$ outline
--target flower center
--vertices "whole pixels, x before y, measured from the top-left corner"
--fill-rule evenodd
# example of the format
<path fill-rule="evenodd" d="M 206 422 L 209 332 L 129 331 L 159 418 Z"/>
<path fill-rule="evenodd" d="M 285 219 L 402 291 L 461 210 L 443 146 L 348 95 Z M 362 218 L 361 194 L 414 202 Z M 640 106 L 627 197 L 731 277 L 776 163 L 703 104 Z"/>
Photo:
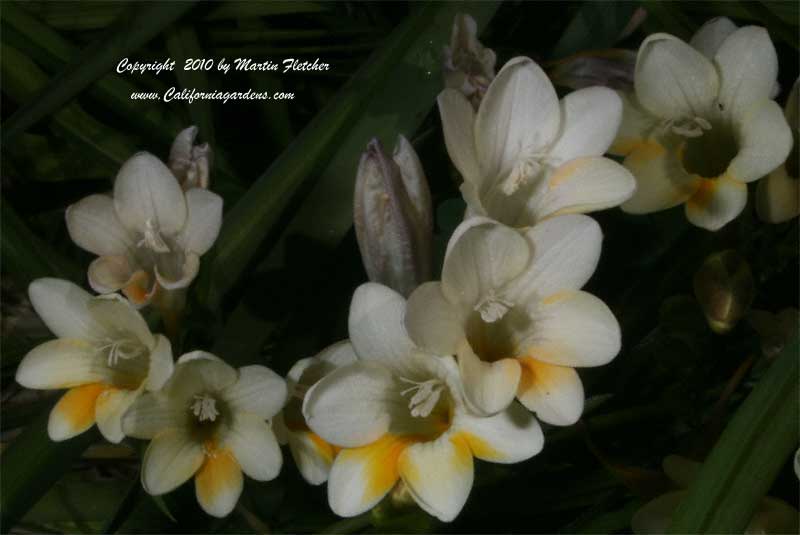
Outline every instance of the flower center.
<path fill-rule="evenodd" d="M 508 299 L 498 296 L 494 291 L 490 291 L 487 295 L 483 296 L 479 302 L 475 305 L 474 310 L 480 313 L 482 320 L 488 323 L 493 323 L 501 319 L 515 304 Z"/>
<path fill-rule="evenodd" d="M 725 173 L 729 164 L 738 152 L 738 147 L 733 129 L 723 120 L 719 117 L 706 118 L 698 116 L 667 120 L 662 123 L 662 127 L 679 137 L 681 145 L 678 150 L 679 158 L 686 173 L 697 175 L 703 178 L 715 178 Z"/>
<path fill-rule="evenodd" d="M 547 164 L 547 154 L 535 152 L 525 156 L 521 156 L 516 163 L 506 179 L 501 183 L 501 189 L 505 194 L 509 196 L 515 193 L 521 187 L 526 184 L 538 175 Z"/>
<path fill-rule="evenodd" d="M 100 353 L 107 351 L 107 362 L 109 367 L 113 367 L 117 365 L 120 360 L 128 360 L 136 358 L 142 355 L 144 349 L 141 345 L 129 340 L 121 339 L 115 340 L 105 339 L 103 345 L 99 346 L 96 351 Z"/>
<path fill-rule="evenodd" d="M 707 120 L 699 116 L 676 119 L 665 120 L 664 127 L 672 131 L 673 133 L 686 138 L 694 138 L 702 136 L 704 132 L 712 129 L 711 123 Z"/>
<path fill-rule="evenodd" d="M 155 252 L 162 253 L 167 253 L 171 251 L 161 235 L 160 231 L 156 222 L 151 219 L 147 219 L 145 225 L 144 237 L 139 241 L 138 245 L 141 246 L 143 245 Z"/>
<path fill-rule="evenodd" d="M 199 394 L 194 396 L 194 401 L 191 406 L 190 409 L 200 422 L 209 421 L 214 422 L 219 414 L 216 405 L 216 400 L 208 394 Z"/>
<path fill-rule="evenodd" d="M 400 380 L 413 386 L 402 391 L 401 396 L 408 394 L 412 394 L 408 406 L 413 417 L 426 417 L 430 415 L 438 402 L 445 386 L 443 382 L 437 379 L 433 379 L 421 382 L 414 381 L 400 376 Z"/>

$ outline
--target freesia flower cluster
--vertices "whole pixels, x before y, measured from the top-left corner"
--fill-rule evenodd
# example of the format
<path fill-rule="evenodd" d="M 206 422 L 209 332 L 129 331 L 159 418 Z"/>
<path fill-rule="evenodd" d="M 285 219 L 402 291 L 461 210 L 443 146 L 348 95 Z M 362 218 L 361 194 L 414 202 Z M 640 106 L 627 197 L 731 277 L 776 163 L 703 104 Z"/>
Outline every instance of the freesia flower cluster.
<path fill-rule="evenodd" d="M 355 290 L 349 311 L 348 338 L 294 364 L 285 380 L 263 365 L 234 368 L 215 355 L 197 349 L 174 360 L 168 338 L 152 333 L 137 308 L 154 304 L 166 322 L 177 322 L 187 288 L 198 273 L 201 257 L 214 245 L 222 220 L 222 199 L 208 190 L 212 152 L 207 145 L 195 146 L 196 128 L 179 133 L 167 164 L 147 153 L 136 154 L 120 168 L 111 195 L 91 195 L 66 210 L 67 229 L 77 245 L 99 257 L 88 266 L 88 282 L 97 297 L 66 281 L 40 278 L 29 287 L 30 302 L 57 339 L 34 348 L 19 365 L 16 381 L 29 388 L 68 389 L 51 412 L 48 431 L 52 440 L 66 440 L 96 425 L 107 440 L 117 443 L 127 436 L 151 441 L 142 460 L 141 485 L 152 495 L 167 493 L 193 477 L 198 501 L 211 516 L 230 514 L 242 491 L 244 474 L 260 482 L 275 478 L 283 465 L 279 443 L 287 444 L 301 475 L 313 486 L 326 482 L 330 506 L 337 515 L 352 516 L 369 510 L 389 494 L 408 497 L 440 520 L 452 521 L 465 505 L 473 485 L 475 460 L 515 464 L 537 455 L 546 443 L 540 421 L 557 426 L 573 425 L 582 415 L 585 396 L 578 369 L 608 364 L 620 351 L 621 335 L 617 321 L 605 302 L 583 289 L 601 260 L 602 230 L 587 213 L 620 205 L 636 214 L 687 202 L 687 217 L 697 225 L 716 230 L 738 214 L 746 198 L 746 183 L 776 170 L 789 154 L 792 133 L 771 96 L 778 68 L 765 31 L 713 20 L 688 44 L 668 35 L 650 36 L 638 53 L 634 94 L 623 95 L 604 87 L 586 87 L 559 98 L 545 72 L 529 57 L 511 58 L 495 76 L 495 54 L 477 41 L 475 20 L 459 15 L 445 57 L 446 87 L 437 98 L 448 153 L 463 178 L 461 189 L 467 207 L 464 219 L 450 237 L 438 279 L 433 281 L 431 200 L 423 168 L 410 142 L 400 136 L 391 158 L 376 139 L 370 143 L 358 167 L 354 208 L 355 227 L 369 282 Z M 764 199 L 784 184 L 784 171 L 776 171 Z M 792 210 L 764 208 L 778 220 Z M 622 164 L 603 155 L 609 151 L 626 156 Z"/>

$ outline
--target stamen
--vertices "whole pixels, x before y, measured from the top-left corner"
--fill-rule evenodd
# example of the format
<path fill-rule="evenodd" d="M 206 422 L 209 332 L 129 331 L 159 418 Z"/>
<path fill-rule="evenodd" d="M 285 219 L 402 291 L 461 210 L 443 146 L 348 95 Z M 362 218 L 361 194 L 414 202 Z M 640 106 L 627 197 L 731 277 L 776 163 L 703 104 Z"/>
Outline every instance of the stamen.
<path fill-rule="evenodd" d="M 166 253 L 170 252 L 170 248 L 166 244 L 161 235 L 157 224 L 151 219 L 146 219 L 144 237 L 137 243 L 138 247 L 143 245 L 156 252 L 161 253 Z"/>
<path fill-rule="evenodd" d="M 194 395 L 194 401 L 191 407 L 193 414 L 202 422 L 208 420 L 214 422 L 219 413 L 216 407 L 216 400 L 207 394 Z"/>
<path fill-rule="evenodd" d="M 670 130 L 674 133 L 683 137 L 694 138 L 702 136 L 705 131 L 713 129 L 711 123 L 702 117 L 696 116 L 692 118 L 674 119 L 666 120 L 663 127 Z"/>
<path fill-rule="evenodd" d="M 501 188 L 504 194 L 509 196 L 513 194 L 530 180 L 538 175 L 544 165 L 541 159 L 541 155 L 535 154 L 518 160 L 514 167 L 508 176 L 503 182 Z"/>
<path fill-rule="evenodd" d="M 474 310 L 479 312 L 483 321 L 487 323 L 493 323 L 499 320 L 514 306 L 513 302 L 497 295 L 494 291 L 491 291 L 486 295 L 475 305 Z"/>
<path fill-rule="evenodd" d="M 107 363 L 109 367 L 113 367 L 117 365 L 120 359 L 127 360 L 137 357 L 141 354 L 141 348 L 126 340 L 118 340 L 114 341 L 106 340 L 107 343 L 97 348 L 97 352 L 101 353 L 108 350 L 108 358 Z"/>
<path fill-rule="evenodd" d="M 400 380 L 414 386 L 404 390 L 400 393 L 402 397 L 409 393 L 414 393 L 409 401 L 409 408 L 413 417 L 426 417 L 430 415 L 437 403 L 444 388 L 444 384 L 439 379 L 433 379 L 423 382 L 419 382 L 400 377 Z"/>

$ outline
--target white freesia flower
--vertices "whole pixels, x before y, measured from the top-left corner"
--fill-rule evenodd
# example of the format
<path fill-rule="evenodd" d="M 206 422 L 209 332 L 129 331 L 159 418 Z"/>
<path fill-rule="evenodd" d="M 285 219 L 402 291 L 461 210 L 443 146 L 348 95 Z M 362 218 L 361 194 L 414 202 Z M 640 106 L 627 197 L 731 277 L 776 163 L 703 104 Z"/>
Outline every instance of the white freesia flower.
<path fill-rule="evenodd" d="M 168 166 L 178 180 L 184 192 L 193 188 L 208 189 L 210 181 L 210 168 L 212 164 L 213 153 L 208 143 L 198 145 L 194 144 L 198 131 L 197 126 L 191 126 L 180 132 L 176 137 L 171 148 L 168 162 Z"/>
<path fill-rule="evenodd" d="M 492 414 L 505 408 L 515 397 L 542 420 L 555 425 L 571 425 L 579 419 L 584 405 L 583 386 L 574 368 L 603 365 L 614 359 L 620 348 L 620 328 L 612 313 L 600 299 L 580 290 L 595 270 L 601 250 L 601 232 L 596 222 L 588 216 L 572 214 L 546 220 L 523 232 L 510 228 L 488 219 L 476 217 L 466 220 L 455 230 L 447 248 L 441 282 L 425 283 L 410 296 L 405 323 L 411 338 L 422 348 L 435 354 L 456 356 L 465 388 L 466 397 L 475 411 Z"/>
<path fill-rule="evenodd" d="M 797 217 L 800 212 L 800 95 L 798 89 L 798 79 L 793 86 L 786 103 L 784 113 L 791 130 L 794 140 L 791 152 L 784 163 L 762 180 L 758 182 L 756 204 L 757 213 L 762 220 L 771 223 L 781 223 Z"/>
<path fill-rule="evenodd" d="M 612 160 L 602 157 L 614 139 L 621 119 L 622 104 L 615 92 L 607 88 L 595 87 L 578 90 L 568 95 L 560 102 L 550 81 L 538 65 L 527 57 L 517 57 L 506 63 L 489 88 L 476 114 L 462 93 L 448 88 L 437 97 L 448 153 L 464 179 L 462 193 L 468 205 L 468 214 L 487 216 L 510 226 L 528 227 L 545 218 L 561 214 L 594 211 L 615 206 L 630 198 L 636 183 L 627 170 Z"/>
<path fill-rule="evenodd" d="M 123 429 L 128 436 L 151 440 L 143 459 L 141 479 L 144 489 L 153 496 L 167 493 L 194 476 L 197 501 L 208 514 L 221 518 L 232 511 L 242 491 L 243 473 L 258 481 L 266 481 L 276 478 L 282 466 L 281 452 L 268 420 L 277 414 L 285 402 L 287 390 L 284 380 L 266 367 L 255 365 L 235 369 L 214 355 L 201 351 L 194 351 L 180 357 L 171 378 L 160 391 L 141 396 L 123 416 Z"/>
<path fill-rule="evenodd" d="M 737 29 L 729 20 L 722 18 L 708 22 L 688 44 L 673 36 L 661 33 L 649 36 L 640 46 L 634 78 L 635 94 L 624 95 L 624 118 L 611 152 L 626 157 L 624 163 L 637 179 L 637 193 L 622 206 L 625 211 L 639 214 L 662 210 L 684 203 L 687 217 L 695 225 L 710 230 L 717 230 L 738 216 L 746 204 L 748 183 L 764 176 L 780 165 L 789 153 L 792 141 L 791 134 L 779 107 L 771 98 L 778 72 L 777 55 L 765 29 L 752 26 Z"/>
<path fill-rule="evenodd" d="M 464 506 L 473 483 L 473 457 L 497 463 L 513 463 L 535 456 L 542 449 L 543 437 L 538 421 L 518 405 L 511 405 L 506 410 L 488 418 L 477 417 L 468 411 L 463 401 L 458 369 L 452 357 L 437 357 L 419 352 L 408 337 L 403 325 L 406 303 L 401 295 L 377 283 L 367 283 L 356 289 L 350 311 L 349 331 L 359 362 L 338 368 L 313 386 L 306 395 L 302 411 L 310 428 L 328 442 L 343 448 L 335 458 L 328 481 L 328 495 L 331 509 L 340 516 L 353 516 L 374 507 L 400 480 L 420 507 L 443 521 L 452 521 Z"/>
<path fill-rule="evenodd" d="M 187 288 L 197 274 L 201 255 L 211 248 L 219 232 L 222 216 L 222 199 L 217 195 L 201 188 L 192 188 L 184 193 L 175 177 L 161 161 L 149 153 L 138 153 L 128 160 L 119 171 L 114 184 L 113 197 L 101 194 L 90 195 L 67 209 L 66 220 L 69 233 L 74 242 L 82 248 L 99 256 L 90 266 L 88 274 L 90 286 L 99 293 L 109 293 L 121 290 L 136 305 L 148 304 L 159 289 L 174 290 Z"/>
<path fill-rule="evenodd" d="M 290 370 L 287 376 L 287 383 L 289 398 L 286 407 L 276 417 L 274 421 L 275 432 L 281 444 L 288 444 L 295 463 L 305 480 L 312 485 L 319 485 L 327 481 L 329 473 L 338 449 L 310 430 L 302 414 L 302 403 L 309 388 L 325 376 L 345 365 L 354 363 L 357 358 L 350 342 L 342 341 L 330 346 L 315 356 L 299 360 Z"/>
<path fill-rule="evenodd" d="M 29 352 L 20 363 L 16 373 L 16 381 L 27 388 L 44 389 L 69 389 L 50 412 L 48 434 L 53 441 L 65 440 L 85 431 L 96 423 L 103 436 L 111 442 L 120 442 L 123 437 L 120 421 L 123 413 L 144 391 L 159 389 L 173 372 L 173 358 L 169 341 L 162 335 L 152 335 L 141 315 L 125 299 L 115 295 L 94 297 L 71 282 L 57 279 L 45 278 L 36 280 L 29 286 L 29 298 L 38 315 L 58 339 L 41 344 Z"/>
<path fill-rule="evenodd" d="M 479 104 L 495 75 L 496 56 L 493 50 L 484 47 L 477 38 L 477 24 L 473 17 L 467 14 L 457 14 L 454 19 L 451 34 L 450 46 L 444 46 L 444 62 L 443 67 L 445 86 L 460 91 L 476 108 Z"/>
<path fill-rule="evenodd" d="M 744 532 L 747 535 L 797 533 L 798 523 L 798 510 L 783 501 L 770 497 L 763 497 Z M 687 490 L 676 490 L 662 495 L 649 502 L 636 512 L 631 521 L 634 534 L 645 535 L 666 533 L 675 511 L 687 494 Z M 700 470 L 702 464 L 676 455 L 670 455 L 664 459 L 662 466 L 665 473 L 678 488 L 685 489 L 693 482 Z"/>

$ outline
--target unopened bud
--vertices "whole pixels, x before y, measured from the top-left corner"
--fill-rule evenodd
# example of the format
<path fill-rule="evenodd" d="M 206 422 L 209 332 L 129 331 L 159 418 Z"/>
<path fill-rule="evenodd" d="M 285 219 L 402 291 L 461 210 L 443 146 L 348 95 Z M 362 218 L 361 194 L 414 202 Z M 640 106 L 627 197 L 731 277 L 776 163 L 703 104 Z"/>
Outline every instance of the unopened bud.
<path fill-rule="evenodd" d="M 636 51 L 621 49 L 604 49 L 577 54 L 551 64 L 547 70 L 554 84 L 576 90 L 586 87 L 595 86 L 602 86 L 625 91 L 633 91 L 633 79 L 637 55 Z"/>
<path fill-rule="evenodd" d="M 800 325 L 800 313 L 797 308 L 789 307 L 775 314 L 761 310 L 752 310 L 748 316 L 748 322 L 758 334 L 760 339 L 762 354 L 769 359 L 776 357 L 793 337 L 797 336 Z"/>
<path fill-rule="evenodd" d="M 495 75 L 496 56 L 493 50 L 484 47 L 477 39 L 477 22 L 468 14 L 457 14 L 454 19 L 451 35 L 450 45 L 444 47 L 444 55 L 443 70 L 446 87 L 461 91 L 472 103 L 476 109 Z"/>
<path fill-rule="evenodd" d="M 731 330 L 747 312 L 754 298 L 755 288 L 751 271 L 745 259 L 734 250 L 726 250 L 709 256 L 694 276 L 694 289 L 695 295 L 703 310 L 707 321 L 712 330 L 719 334 L 723 334 Z"/>
<path fill-rule="evenodd" d="M 209 144 L 193 145 L 199 129 L 195 125 L 180 132 L 176 137 L 170 151 L 168 165 L 185 191 L 192 188 L 199 188 L 208 189 L 210 180 L 210 172 L 213 154 Z"/>
<path fill-rule="evenodd" d="M 430 279 L 431 269 L 432 212 L 430 194 L 422 166 L 412 146 L 403 136 L 399 136 L 392 159 L 388 157 L 379 141 L 375 138 L 368 144 L 366 152 L 361 157 L 355 185 L 354 208 L 354 221 L 357 239 L 366 271 L 370 280 L 384 284 L 407 296 L 420 284 Z"/>

